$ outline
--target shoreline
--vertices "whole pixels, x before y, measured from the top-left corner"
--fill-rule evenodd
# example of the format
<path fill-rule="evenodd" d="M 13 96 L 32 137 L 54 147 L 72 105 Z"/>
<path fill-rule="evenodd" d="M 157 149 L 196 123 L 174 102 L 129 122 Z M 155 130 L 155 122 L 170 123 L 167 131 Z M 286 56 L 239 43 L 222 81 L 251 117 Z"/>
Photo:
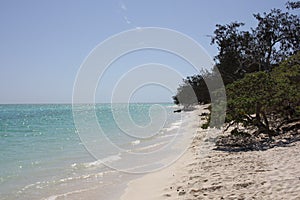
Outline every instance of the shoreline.
<path fill-rule="evenodd" d="M 212 150 L 214 147 L 209 138 L 214 139 L 217 134 L 216 130 L 212 130 L 205 131 L 197 127 L 197 134 L 191 145 L 183 155 L 173 164 L 159 171 L 145 175 L 137 179 L 131 180 L 120 199 L 123 200 L 137 200 L 141 199 L 146 200 L 183 199 L 300 199 L 300 154 L 300 142 L 296 142 L 292 143 L 286 147 L 277 147 L 263 151 L 232 152 Z"/>

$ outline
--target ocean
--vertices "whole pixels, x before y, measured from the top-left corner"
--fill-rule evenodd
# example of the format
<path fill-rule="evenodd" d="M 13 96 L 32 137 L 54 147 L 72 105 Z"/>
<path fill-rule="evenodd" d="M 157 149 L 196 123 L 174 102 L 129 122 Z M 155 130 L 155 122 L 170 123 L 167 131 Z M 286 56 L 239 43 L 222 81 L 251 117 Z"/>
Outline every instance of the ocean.
<path fill-rule="evenodd" d="M 10 105 L 0 105 L 0 200 L 37 199 L 45 199 L 49 200 L 62 199 L 91 199 L 96 192 L 100 199 L 114 199 L 118 193 L 110 192 L 122 187 L 129 179 L 139 175 L 128 176 L 133 172 L 147 172 L 165 165 L 164 160 L 171 161 L 166 158 L 175 152 L 173 147 L 161 153 L 160 149 L 166 147 L 174 137 L 178 137 L 178 133 L 182 134 L 180 127 L 183 122 L 182 115 L 178 113 L 173 113 L 175 107 L 171 104 L 162 104 L 156 105 L 152 104 L 135 103 L 131 104 L 113 104 L 80 105 L 80 111 L 94 109 L 97 121 L 105 137 L 100 135 L 94 146 L 89 144 L 86 138 L 94 138 L 99 130 L 89 127 L 89 118 L 85 115 L 79 116 L 77 111 L 77 117 L 87 124 L 75 125 L 72 104 Z M 153 121 L 157 123 L 163 121 L 162 126 L 156 130 L 147 125 Z M 146 157 L 150 152 L 158 152 L 153 157 Z M 116 153 L 111 146 L 116 146 L 120 151 Z M 137 125 L 132 129 L 135 133 L 130 133 L 133 122 Z M 130 112 L 129 121 L 123 113 L 127 113 Z M 115 117 L 112 110 L 121 115 Z M 140 152 L 142 157 L 135 158 Z"/>

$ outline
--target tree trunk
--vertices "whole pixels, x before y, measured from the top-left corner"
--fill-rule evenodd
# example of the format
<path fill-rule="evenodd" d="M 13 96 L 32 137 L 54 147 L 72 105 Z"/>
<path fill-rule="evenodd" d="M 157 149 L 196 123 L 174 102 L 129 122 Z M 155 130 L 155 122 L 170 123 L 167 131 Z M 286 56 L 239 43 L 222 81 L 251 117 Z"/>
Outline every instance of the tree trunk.
<path fill-rule="evenodd" d="M 262 111 L 262 115 L 264 120 L 265 125 L 267 129 L 267 131 L 270 131 L 269 123 L 265 113 Z"/>
<path fill-rule="evenodd" d="M 258 127 L 260 133 L 265 132 L 267 132 L 268 134 L 269 130 L 268 126 L 267 126 L 262 122 L 261 117 L 260 115 L 262 111 L 261 110 L 262 107 L 260 103 L 257 103 L 256 106 L 256 114 L 255 118 L 256 122 L 256 126 Z"/>
<path fill-rule="evenodd" d="M 261 107 L 260 103 L 256 103 L 256 117 L 255 117 L 258 124 L 261 120 L 260 113 Z"/>

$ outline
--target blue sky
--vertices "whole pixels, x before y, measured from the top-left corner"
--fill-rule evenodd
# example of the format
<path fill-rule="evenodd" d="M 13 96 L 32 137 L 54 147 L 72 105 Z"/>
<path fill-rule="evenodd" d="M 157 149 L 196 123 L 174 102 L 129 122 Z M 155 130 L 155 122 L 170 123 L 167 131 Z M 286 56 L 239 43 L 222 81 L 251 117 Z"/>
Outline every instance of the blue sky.
<path fill-rule="evenodd" d="M 268 11 L 272 8 L 284 8 L 285 1 L 279 0 L 254 0 L 250 1 L 232 0 L 223 1 L 219 0 L 189 0 L 185 1 L 171 0 L 153 0 L 149 1 L 135 0 L 78 1 L 64 0 L 42 1 L 34 0 L 20 1 L 12 0 L 10 1 L 0 1 L 0 99 L 0 103 L 70 103 L 72 99 L 73 84 L 80 66 L 83 61 L 95 46 L 109 37 L 120 32 L 138 27 L 162 27 L 176 30 L 189 36 L 203 46 L 210 56 L 214 57 L 217 53 L 216 46 L 210 46 L 210 39 L 206 36 L 212 34 L 217 23 L 224 24 L 234 21 L 246 22 L 246 27 L 254 26 L 256 22 L 252 15 L 254 13 Z M 195 73 L 194 69 L 181 61 L 174 63 L 178 59 L 166 54 L 148 51 L 139 53 L 130 59 L 138 59 L 142 62 L 151 62 L 152 57 L 156 62 L 165 61 L 170 65 L 175 64 L 175 68 L 185 76 Z M 153 86 L 149 86 L 136 92 L 134 97 L 135 101 L 149 101 L 154 102 L 171 101 L 172 92 Z M 99 85 L 99 90 L 96 95 L 96 101 L 106 102 L 110 100 L 110 92 L 117 79 L 115 75 L 121 71 L 116 64 Z M 123 62 L 131 63 L 127 58 Z"/>

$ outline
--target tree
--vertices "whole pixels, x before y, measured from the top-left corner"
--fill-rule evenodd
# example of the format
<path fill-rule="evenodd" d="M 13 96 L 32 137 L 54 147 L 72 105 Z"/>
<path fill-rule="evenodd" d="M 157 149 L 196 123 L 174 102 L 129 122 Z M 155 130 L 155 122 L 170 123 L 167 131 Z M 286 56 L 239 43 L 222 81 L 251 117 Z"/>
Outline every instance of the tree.
<path fill-rule="evenodd" d="M 207 80 L 213 75 L 211 73 L 207 72 L 202 72 L 202 75 L 199 75 L 189 76 L 185 79 L 183 79 L 183 84 L 178 87 L 177 92 L 177 93 L 173 98 L 175 104 L 180 104 L 185 106 L 186 107 L 190 105 L 194 105 L 200 103 L 209 103 L 210 101 L 210 97 L 208 89 L 206 85 Z"/>
<path fill-rule="evenodd" d="M 221 87 L 220 83 L 220 79 L 216 72 L 212 71 L 202 71 L 202 73 L 197 75 L 189 76 L 187 78 L 183 79 L 183 84 L 178 87 L 177 89 L 177 93 L 173 98 L 175 104 L 179 104 L 187 106 L 190 104 L 192 105 L 204 103 L 204 104 L 211 103 L 211 98 L 216 98 L 213 96 L 211 97 L 212 92 L 215 91 Z M 209 90 L 208 88 L 209 85 Z M 190 96 L 193 95 L 195 96 Z"/>
<path fill-rule="evenodd" d="M 273 9 L 268 13 L 258 14 L 254 14 L 254 16 L 258 22 L 258 26 L 252 30 L 255 39 L 254 46 L 253 59 L 255 59 L 261 70 L 270 70 L 272 66 L 277 64 L 284 60 L 288 57 L 296 53 L 300 48 L 300 43 L 299 39 L 300 33 L 300 20 L 298 16 L 291 14 L 287 12 L 283 12 L 279 9 Z"/>
<path fill-rule="evenodd" d="M 264 72 L 257 72 L 252 74 L 248 74 L 242 79 L 231 84 L 226 88 L 227 94 L 227 111 L 226 122 L 237 125 L 241 123 L 245 127 L 252 127 L 254 126 L 258 128 L 260 132 L 270 132 L 269 122 L 265 113 L 269 113 L 269 109 L 273 107 L 272 96 L 276 93 L 273 89 L 275 84 L 268 73 Z"/>
<path fill-rule="evenodd" d="M 292 9 L 296 9 L 300 8 L 300 1 L 293 2 L 289 1 L 286 3 L 286 8 L 290 10 L 290 9 L 294 10 Z"/>
<path fill-rule="evenodd" d="M 245 24 L 242 23 L 234 22 L 227 25 L 223 25 L 217 24 L 216 26 L 217 28 L 214 32 L 214 38 L 213 36 L 211 44 L 217 44 L 219 53 L 215 58 L 216 63 L 217 63 L 216 67 L 222 75 L 225 85 L 234 81 L 238 79 L 242 78 L 242 74 L 240 70 L 244 70 L 244 66 L 246 65 L 248 52 L 249 48 L 250 41 L 252 40 L 250 33 L 246 31 L 239 31 L 239 28 Z"/>
<path fill-rule="evenodd" d="M 189 107 L 198 103 L 198 101 L 196 97 L 195 91 L 193 89 L 191 85 L 185 83 L 185 84 L 180 85 L 178 89 L 177 87 L 177 93 L 173 98 L 175 104 L 179 105 L 179 104 L 184 106 L 184 109 L 188 109 Z"/>
<path fill-rule="evenodd" d="M 218 47 L 219 53 L 215 58 L 218 68 L 224 79 L 225 84 L 231 83 L 236 80 L 242 78 L 245 73 L 251 73 L 257 71 L 269 71 L 279 63 L 291 55 L 295 54 L 300 48 L 300 43 L 299 39 L 300 35 L 300 20 L 298 16 L 287 12 L 283 12 L 279 9 L 273 9 L 268 13 L 258 14 L 254 14 L 255 19 L 258 21 L 257 27 L 253 28 L 249 31 L 241 31 L 240 28 L 245 24 L 237 22 L 234 22 L 227 25 L 216 25 L 216 29 L 212 38 L 212 44 L 216 44 Z"/>
<path fill-rule="evenodd" d="M 282 125 L 283 124 L 291 120 L 299 118 L 300 108 L 300 53 L 299 51 L 297 54 L 284 61 L 280 66 L 275 68 L 271 73 L 273 77 L 276 81 L 277 92 L 274 98 L 277 102 L 277 106 L 274 108 L 274 112 L 278 113 L 282 116 L 284 116 Z"/>
<path fill-rule="evenodd" d="M 229 126 L 242 124 L 245 127 L 256 128 L 258 133 L 266 133 L 271 136 L 277 133 L 282 125 L 298 118 L 300 114 L 300 65 L 300 52 L 290 58 L 274 69 L 271 73 L 262 71 L 254 73 L 248 74 L 242 79 L 231 84 L 226 87 L 227 95 L 227 107 L 228 105 L 226 120 L 229 124 Z"/>
<path fill-rule="evenodd" d="M 300 49 L 300 17 L 291 13 L 284 12 L 279 9 L 272 9 L 269 13 L 257 14 L 253 14 L 259 25 L 249 30 L 241 30 L 244 24 L 239 22 L 234 22 L 224 25 L 217 24 L 214 34 L 211 38 L 211 44 L 216 44 L 219 52 L 215 58 L 216 64 L 212 72 L 202 72 L 201 74 L 188 77 L 184 79 L 183 84 L 179 86 L 177 93 L 173 98 L 175 103 L 185 105 L 199 103 L 210 103 L 210 95 L 214 90 L 218 90 L 217 87 L 208 92 L 207 83 L 213 84 L 215 79 L 214 75 L 219 71 L 223 79 L 225 86 L 243 78 L 247 74 L 261 71 L 270 72 L 284 60 L 290 56 L 296 54 Z M 295 9 L 299 7 L 300 3 L 298 2 L 288 2 L 287 7 L 291 9 Z M 188 96 L 191 93 L 190 88 L 192 88 L 197 99 L 189 99 Z M 247 88 L 252 91 L 254 89 Z"/>

